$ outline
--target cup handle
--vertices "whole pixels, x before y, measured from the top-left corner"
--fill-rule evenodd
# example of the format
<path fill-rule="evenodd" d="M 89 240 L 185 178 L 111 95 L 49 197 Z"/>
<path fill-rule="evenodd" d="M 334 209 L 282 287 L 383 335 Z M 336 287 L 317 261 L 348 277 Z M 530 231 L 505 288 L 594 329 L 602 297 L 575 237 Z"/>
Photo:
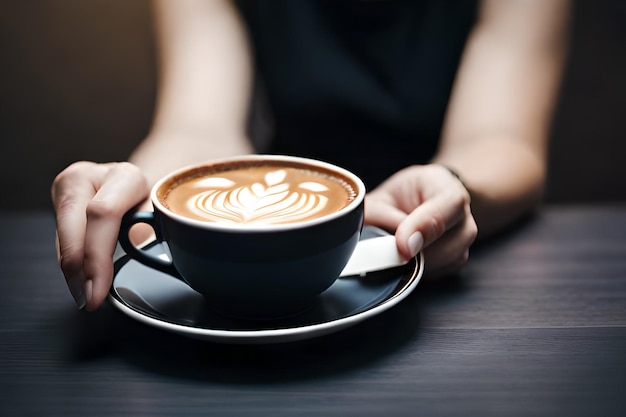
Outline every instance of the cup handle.
<path fill-rule="evenodd" d="M 171 260 L 166 260 L 142 250 L 136 247 L 130 240 L 129 233 L 133 225 L 140 223 L 144 223 L 150 226 L 155 232 L 158 238 L 161 234 L 153 212 L 141 212 L 132 210 L 125 214 L 122 218 L 118 240 L 122 248 L 128 256 L 141 263 L 149 267 L 170 275 L 183 281 L 184 280 L 176 269 Z"/>

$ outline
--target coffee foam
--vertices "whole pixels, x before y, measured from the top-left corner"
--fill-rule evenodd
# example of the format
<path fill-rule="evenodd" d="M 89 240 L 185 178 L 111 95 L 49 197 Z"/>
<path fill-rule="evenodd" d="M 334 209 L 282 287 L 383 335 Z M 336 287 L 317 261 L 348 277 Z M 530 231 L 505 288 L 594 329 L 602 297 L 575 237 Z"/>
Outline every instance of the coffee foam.
<path fill-rule="evenodd" d="M 178 214 L 198 220 L 231 224 L 248 225 L 287 224 L 301 222 L 324 216 L 340 210 L 354 200 L 356 196 L 355 188 L 341 177 L 327 171 L 274 163 L 257 164 L 252 166 L 227 166 L 207 172 L 197 171 L 170 184 L 159 199 L 169 209 Z"/>

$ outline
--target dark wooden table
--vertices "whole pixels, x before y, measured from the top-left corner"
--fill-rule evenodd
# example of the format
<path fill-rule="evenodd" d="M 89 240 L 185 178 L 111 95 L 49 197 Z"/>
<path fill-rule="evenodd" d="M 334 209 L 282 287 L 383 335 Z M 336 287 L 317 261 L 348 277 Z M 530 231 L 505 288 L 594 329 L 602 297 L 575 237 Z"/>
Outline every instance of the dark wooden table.
<path fill-rule="evenodd" d="M 536 216 L 505 235 L 476 247 L 470 264 L 461 276 L 435 283 L 421 282 L 413 294 L 393 309 L 345 331 L 312 340 L 275 345 L 250 346 L 207 343 L 172 334 L 138 323 L 108 305 L 92 315 L 76 310 L 56 263 L 53 241 L 54 223 L 51 213 L 0 213 L 0 416 L 60 415 L 151 416 L 171 415 L 272 416 L 626 416 L 626 206 L 579 207 L 546 207 Z"/>

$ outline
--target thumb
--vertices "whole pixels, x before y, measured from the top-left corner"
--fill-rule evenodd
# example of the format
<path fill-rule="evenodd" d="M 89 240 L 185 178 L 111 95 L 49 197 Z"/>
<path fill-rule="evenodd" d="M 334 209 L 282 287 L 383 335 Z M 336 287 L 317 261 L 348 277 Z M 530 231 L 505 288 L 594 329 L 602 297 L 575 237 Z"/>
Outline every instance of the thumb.
<path fill-rule="evenodd" d="M 455 197 L 449 193 L 445 193 L 428 200 L 421 204 L 407 216 L 398 226 L 396 230 L 396 240 L 400 253 L 405 259 L 409 259 L 441 237 L 445 232 L 461 221 L 464 215 L 465 199 L 461 196 Z"/>

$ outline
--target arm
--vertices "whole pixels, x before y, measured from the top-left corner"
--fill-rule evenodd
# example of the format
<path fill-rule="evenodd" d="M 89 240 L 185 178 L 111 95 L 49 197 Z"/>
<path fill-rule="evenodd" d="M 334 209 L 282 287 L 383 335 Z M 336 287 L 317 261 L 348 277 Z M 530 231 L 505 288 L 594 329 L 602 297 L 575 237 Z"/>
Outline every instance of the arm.
<path fill-rule="evenodd" d="M 469 38 L 454 86 L 438 151 L 431 164 L 412 166 L 395 174 L 368 195 L 366 207 L 366 221 L 395 232 L 398 247 L 403 256 L 409 257 L 424 249 L 427 267 L 434 276 L 456 271 L 467 262 L 470 247 L 480 230 L 481 236 L 487 236 L 501 229 L 537 205 L 541 198 L 547 170 L 547 142 L 549 126 L 564 60 L 566 24 L 569 10 L 567 0 L 485 0 L 481 5 L 478 21 Z M 451 168 L 461 176 L 463 184 L 441 165 Z"/>
<path fill-rule="evenodd" d="M 248 45 L 243 27 L 232 4 L 227 1 L 182 0 L 178 1 L 159 0 L 154 2 L 159 53 L 159 88 L 155 118 L 151 133 L 130 158 L 131 162 L 102 164 L 78 162 L 65 169 L 53 181 L 51 193 L 56 214 L 58 259 L 70 290 L 80 308 L 95 310 L 105 299 L 111 285 L 113 273 L 112 259 L 122 216 L 133 207 L 146 200 L 151 185 L 164 174 L 176 168 L 218 156 L 251 152 L 245 133 L 251 73 Z"/>
<path fill-rule="evenodd" d="M 158 94 L 153 127 L 147 138 L 132 155 L 130 160 L 144 171 L 150 184 L 175 168 L 219 156 L 250 153 L 252 149 L 245 132 L 251 86 L 251 69 L 249 45 L 243 25 L 234 5 L 229 1 L 185 0 L 181 1 L 155 0 L 153 4 L 158 55 Z"/>
<path fill-rule="evenodd" d="M 551 118 L 565 55 L 566 31 L 569 9 L 566 0 L 487 0 L 482 3 L 477 24 L 469 39 L 452 95 L 438 153 L 433 162 L 449 166 L 459 172 L 471 194 L 473 212 L 481 235 L 490 235 L 540 203 L 547 170 L 547 143 Z"/>

